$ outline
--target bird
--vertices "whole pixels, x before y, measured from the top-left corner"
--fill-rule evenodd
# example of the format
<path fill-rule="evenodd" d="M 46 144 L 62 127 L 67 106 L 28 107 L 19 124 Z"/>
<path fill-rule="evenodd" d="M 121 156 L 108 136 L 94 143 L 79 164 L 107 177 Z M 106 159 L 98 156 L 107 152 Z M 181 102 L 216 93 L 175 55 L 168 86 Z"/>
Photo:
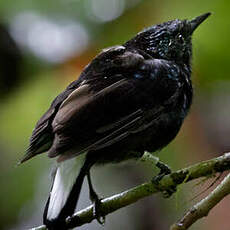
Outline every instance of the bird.
<path fill-rule="evenodd" d="M 71 228 L 67 223 L 67 219 L 73 215 L 76 207 L 84 178 L 88 179 L 90 197 L 95 206 L 95 216 L 100 220 L 100 201 L 92 185 L 90 171 L 93 165 L 103 165 L 107 163 L 117 163 L 131 159 L 139 159 L 147 151 L 152 153 L 161 149 L 169 144 L 176 136 L 192 104 L 193 90 L 191 79 L 192 35 L 196 29 L 211 13 L 205 13 L 191 20 L 181 20 L 177 19 L 155 25 L 145 29 L 123 44 L 104 49 L 85 67 L 78 79 L 74 81 L 61 93 L 56 97 L 47 111 L 37 123 L 32 133 L 29 146 L 20 164 L 39 154 L 47 152 L 49 158 L 56 158 L 57 164 L 49 197 L 44 210 L 43 221 L 48 230 L 63 230 Z"/>

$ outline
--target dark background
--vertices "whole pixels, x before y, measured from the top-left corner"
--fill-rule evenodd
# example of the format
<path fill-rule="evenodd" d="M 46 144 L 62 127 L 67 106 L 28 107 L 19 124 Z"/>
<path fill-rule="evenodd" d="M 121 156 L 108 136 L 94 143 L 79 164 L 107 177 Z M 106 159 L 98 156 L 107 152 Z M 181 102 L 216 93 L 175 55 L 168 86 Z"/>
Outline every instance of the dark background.
<path fill-rule="evenodd" d="M 78 77 L 83 68 L 102 48 L 123 43 L 145 27 L 177 18 L 182 19 L 190 19 L 203 13 L 212 12 L 212 16 L 200 26 L 193 36 L 193 81 L 195 89 L 195 97 L 191 111 L 176 139 L 159 154 L 160 158 L 174 169 L 181 168 L 196 162 L 217 156 L 230 149 L 230 115 L 230 79 L 229 72 L 230 48 L 229 44 L 230 36 L 230 22 L 229 18 L 230 2 L 226 0 L 195 0 L 191 1 L 177 0 L 81 0 L 22 0 L 18 1 L 0 1 L 0 152 L 1 156 L 0 167 L 0 229 L 27 229 L 41 224 L 42 211 L 48 194 L 50 183 L 50 170 L 54 162 L 44 154 L 17 168 L 16 163 L 24 153 L 30 135 L 35 123 L 48 107 L 53 98 L 71 82 Z M 96 221 L 79 229 L 103 229 L 162 230 L 166 229 L 183 214 L 186 209 L 205 195 L 201 195 L 193 201 L 190 200 L 215 180 L 211 178 L 208 182 L 181 186 L 176 194 L 171 198 L 167 200 L 158 195 L 147 198 L 108 216 L 104 227 L 98 225 Z M 110 165 L 100 169 L 96 169 L 93 181 L 99 193 L 105 196 L 111 195 L 122 191 L 149 179 L 156 173 L 150 164 L 130 162 L 117 165 Z M 229 230 L 230 223 L 229 216 L 230 198 L 226 197 L 207 217 L 195 224 L 191 229 L 214 230 L 218 229 Z M 80 206 L 84 207 L 89 204 L 87 186 L 84 186 Z"/>

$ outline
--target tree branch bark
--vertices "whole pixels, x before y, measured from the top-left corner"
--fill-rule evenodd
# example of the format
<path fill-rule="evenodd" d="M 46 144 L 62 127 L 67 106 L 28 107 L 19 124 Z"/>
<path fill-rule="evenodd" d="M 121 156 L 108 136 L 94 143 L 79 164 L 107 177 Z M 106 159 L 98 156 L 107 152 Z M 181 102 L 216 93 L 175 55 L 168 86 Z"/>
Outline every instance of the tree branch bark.
<path fill-rule="evenodd" d="M 191 225 L 197 221 L 197 220 L 207 216 L 211 209 L 215 206 L 226 196 L 230 193 L 230 174 L 228 174 L 218 186 L 206 197 L 192 207 L 190 209 L 178 222 L 171 226 L 170 230 L 184 230 L 188 229 Z"/>
<path fill-rule="evenodd" d="M 218 172 L 222 172 L 230 169 L 230 153 L 227 153 L 222 156 L 198 163 L 188 167 L 176 171 L 163 177 L 157 185 L 151 181 L 135 187 L 116 195 L 103 199 L 100 208 L 101 213 L 105 216 L 121 208 L 129 205 L 147 196 L 160 192 L 168 191 L 176 187 L 181 184 L 183 184 L 195 179 L 202 177 L 206 177 L 214 174 Z M 83 225 L 84 223 L 89 223 L 96 218 L 93 214 L 93 205 L 79 211 L 67 220 L 67 225 L 71 228 Z M 33 228 L 30 230 L 46 230 L 46 226 L 38 226 L 40 227 Z"/>

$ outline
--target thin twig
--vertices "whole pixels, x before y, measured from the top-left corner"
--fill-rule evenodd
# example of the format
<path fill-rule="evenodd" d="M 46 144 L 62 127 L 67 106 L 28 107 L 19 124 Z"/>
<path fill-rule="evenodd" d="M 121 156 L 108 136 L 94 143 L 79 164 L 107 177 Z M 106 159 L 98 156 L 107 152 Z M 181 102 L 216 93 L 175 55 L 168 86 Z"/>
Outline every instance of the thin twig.
<path fill-rule="evenodd" d="M 183 218 L 173 225 L 172 225 L 170 229 L 173 230 L 184 230 L 188 229 L 191 225 L 197 221 L 197 220 L 207 216 L 211 209 L 217 204 L 226 196 L 230 193 L 230 174 L 228 174 L 218 186 L 206 197 L 192 207 L 190 209 L 183 217 Z"/>
<path fill-rule="evenodd" d="M 183 169 L 175 171 L 170 174 L 166 175 L 157 185 L 151 181 L 130 189 L 126 191 L 108 198 L 103 199 L 100 208 L 100 212 L 105 216 L 121 208 L 129 205 L 143 198 L 153 194 L 159 192 L 167 191 L 178 186 L 179 184 L 183 184 L 187 182 L 198 178 L 212 175 L 218 172 L 222 172 L 230 169 L 230 153 L 227 153 L 219 157 L 210 160 L 201 162 Z M 70 218 L 69 217 L 67 225 L 72 228 L 75 227 L 80 226 L 86 223 L 89 223 L 96 218 L 93 214 L 93 207 L 92 205 L 76 213 Z M 45 226 L 40 226 L 32 230 L 46 230 Z"/>

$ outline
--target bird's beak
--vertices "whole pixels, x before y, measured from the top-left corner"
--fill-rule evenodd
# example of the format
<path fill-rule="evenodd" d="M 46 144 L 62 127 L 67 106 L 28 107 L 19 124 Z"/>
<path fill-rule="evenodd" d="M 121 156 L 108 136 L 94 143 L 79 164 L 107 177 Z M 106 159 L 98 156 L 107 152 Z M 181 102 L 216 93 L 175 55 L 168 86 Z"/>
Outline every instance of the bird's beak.
<path fill-rule="evenodd" d="M 203 14 L 195 18 L 190 21 L 189 20 L 191 27 L 191 35 L 197 27 L 207 18 L 212 14 L 210 13 L 206 13 L 204 14 Z"/>

